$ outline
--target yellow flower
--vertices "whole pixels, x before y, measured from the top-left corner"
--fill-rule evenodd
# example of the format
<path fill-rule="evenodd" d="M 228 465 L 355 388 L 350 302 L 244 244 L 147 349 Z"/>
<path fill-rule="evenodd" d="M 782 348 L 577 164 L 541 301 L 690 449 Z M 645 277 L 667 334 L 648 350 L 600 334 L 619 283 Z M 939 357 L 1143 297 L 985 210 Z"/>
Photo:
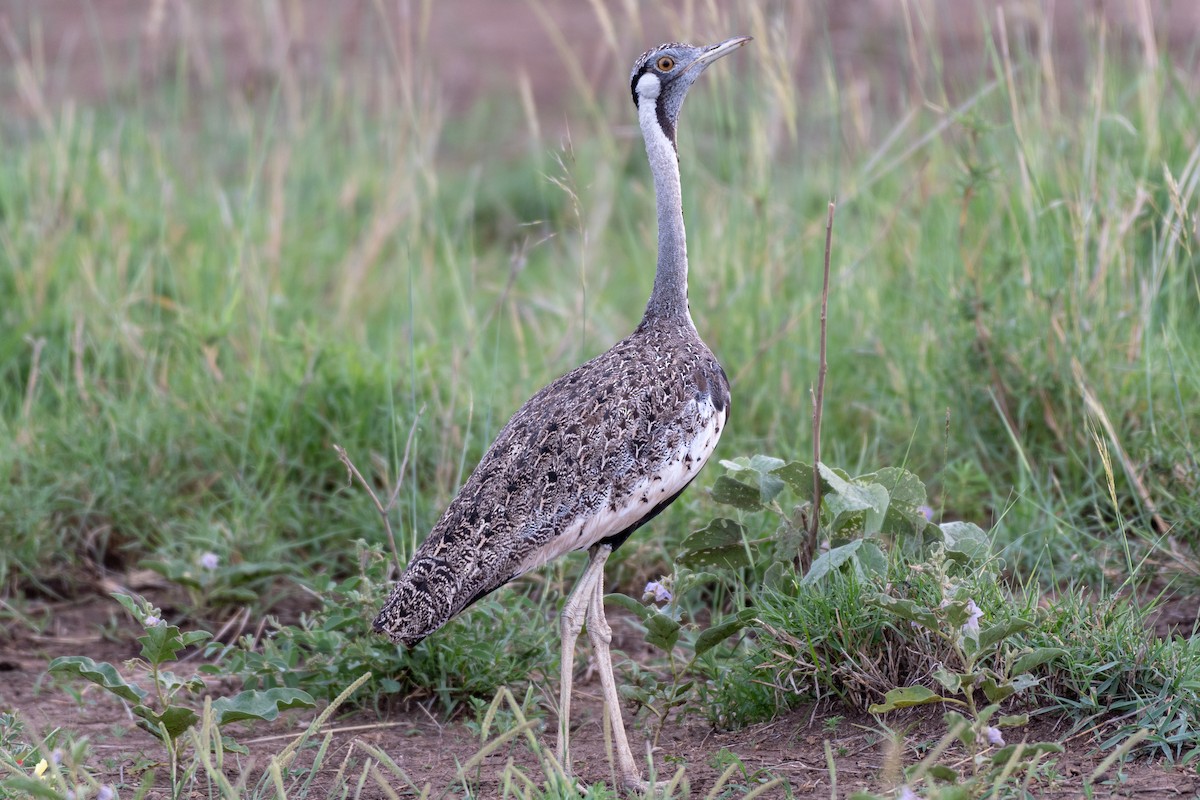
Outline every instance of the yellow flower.
<path fill-rule="evenodd" d="M 44 779 L 44 774 L 49 766 L 47 761 L 44 757 L 34 768 L 34 775 L 40 779 Z"/>

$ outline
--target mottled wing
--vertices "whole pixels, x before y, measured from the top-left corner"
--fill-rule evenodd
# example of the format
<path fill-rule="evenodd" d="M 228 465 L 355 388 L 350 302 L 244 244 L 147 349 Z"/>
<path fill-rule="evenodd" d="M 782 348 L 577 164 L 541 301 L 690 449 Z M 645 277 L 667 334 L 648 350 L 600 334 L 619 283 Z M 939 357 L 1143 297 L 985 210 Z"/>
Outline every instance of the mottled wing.
<path fill-rule="evenodd" d="M 642 327 L 632 336 L 536 393 L 509 421 L 417 552 L 375 622 L 375 629 L 408 644 L 421 640 L 471 603 L 519 575 L 565 553 L 607 541 L 615 546 L 679 495 L 709 458 L 725 425 L 729 403 L 728 382 L 716 359 L 692 330 Z"/>

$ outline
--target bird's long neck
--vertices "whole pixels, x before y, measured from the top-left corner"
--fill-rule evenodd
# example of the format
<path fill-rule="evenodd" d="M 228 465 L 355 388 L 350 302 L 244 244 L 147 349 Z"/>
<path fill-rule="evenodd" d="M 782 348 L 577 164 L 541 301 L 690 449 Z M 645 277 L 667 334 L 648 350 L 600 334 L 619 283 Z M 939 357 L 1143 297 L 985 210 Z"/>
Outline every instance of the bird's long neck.
<path fill-rule="evenodd" d="M 678 157 L 673 135 L 669 136 L 664 130 L 657 113 L 658 102 L 650 102 L 648 98 L 639 104 L 639 122 L 642 130 L 655 187 L 658 230 L 658 259 L 654 285 L 646 310 L 645 318 L 677 318 L 691 323 L 687 293 L 688 264 Z"/>

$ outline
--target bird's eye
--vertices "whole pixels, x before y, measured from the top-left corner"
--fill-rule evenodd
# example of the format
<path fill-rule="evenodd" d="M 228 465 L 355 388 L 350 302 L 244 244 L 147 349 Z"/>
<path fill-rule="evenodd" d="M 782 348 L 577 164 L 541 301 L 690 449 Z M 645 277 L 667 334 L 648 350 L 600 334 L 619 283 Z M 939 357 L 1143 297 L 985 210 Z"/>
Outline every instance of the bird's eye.
<path fill-rule="evenodd" d="M 675 64 L 675 60 L 669 56 L 664 55 L 659 58 L 656 63 L 657 69 L 663 72 L 668 72 L 674 68 Z"/>

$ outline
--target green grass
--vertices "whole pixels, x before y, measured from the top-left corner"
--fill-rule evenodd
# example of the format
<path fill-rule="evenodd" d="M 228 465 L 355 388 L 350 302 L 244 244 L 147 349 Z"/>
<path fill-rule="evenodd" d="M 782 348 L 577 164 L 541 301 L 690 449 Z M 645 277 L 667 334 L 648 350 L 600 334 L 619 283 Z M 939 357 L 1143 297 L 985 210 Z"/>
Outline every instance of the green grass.
<path fill-rule="evenodd" d="M 295 581 L 320 587 L 355 573 L 355 540 L 386 546 L 378 516 L 332 450 L 339 443 L 380 492 L 395 485 L 410 428 L 417 431 L 393 518 L 403 559 L 424 535 L 509 414 L 541 385 L 625 335 L 636 324 L 651 282 L 654 243 L 652 186 L 624 91 L 569 106 L 570 138 L 532 137 L 514 89 L 450 120 L 426 65 L 382 59 L 371 81 L 356 81 L 353 63 L 290 94 L 287 68 L 269 92 L 250 98 L 234 85 L 197 89 L 183 76 L 105 103 L 64 106 L 43 124 L 11 118 L 0 130 L 0 508 L 0 599 L 75 596 L 97 571 L 151 563 L 193 582 L 189 613 L 199 619 L 251 598 L 256 613 L 287 610 Z M 857 474 L 895 464 L 928 479 L 937 519 L 968 519 L 989 527 L 1009 578 L 1030 590 L 1077 584 L 1108 594 L 1159 574 L 1194 574 L 1200 524 L 1200 467 L 1194 454 L 1200 377 L 1200 259 L 1196 252 L 1200 114 L 1194 54 L 1147 61 L 1090 27 L 1081 69 L 1068 81 L 1019 36 L 974 74 L 944 75 L 937 47 L 910 57 L 899 96 L 879 68 L 835 62 L 822 44 L 823 77 L 798 80 L 756 9 L 737 20 L 705 20 L 707 33 L 747 29 L 757 40 L 698 84 L 681 123 L 681 160 L 692 263 L 691 313 L 733 380 L 733 416 L 716 457 L 760 453 L 803 459 L 811 453 L 809 388 L 816 376 L 820 268 L 827 200 L 837 199 L 822 460 Z M 621 551 L 610 574 L 619 590 L 637 594 L 646 579 L 669 573 L 681 539 L 712 516 L 710 470 L 684 499 Z M 577 566 L 561 564 L 525 585 L 546 616 Z M 1198 672 L 1191 646 L 1162 642 L 1153 663 L 1186 665 L 1185 683 Z M 1061 681 L 1062 697 L 1087 696 L 1089 658 L 1078 657 Z M 203 553 L 220 557 L 219 591 L 195 578 Z M 485 687 L 446 689 L 446 707 L 509 679 L 489 672 Z M 728 697 L 737 713 L 774 708 L 774 698 Z M 877 631 L 868 625 L 838 648 L 875 648 Z M 1162 687 L 1141 673 L 1123 678 L 1131 696 Z M 456 655 L 495 663 L 495 648 L 463 646 Z M 1153 720 L 1159 746 L 1178 753 L 1170 732 Z M 718 615 L 737 592 L 703 596 Z"/>
<path fill-rule="evenodd" d="M 331 445 L 340 442 L 383 485 L 421 408 L 410 474 L 398 511 L 406 549 L 418 541 L 507 415 L 538 386 L 619 338 L 636 323 L 653 264 L 652 199 L 638 140 L 614 134 L 609 120 L 633 119 L 624 104 L 579 114 L 567 149 L 535 141 L 528 157 L 497 159 L 482 143 L 499 134 L 478 116 L 448 128 L 431 98 L 414 110 L 372 106 L 368 90 L 307 86 L 293 123 L 279 96 L 249 107 L 232 91 L 62 111 L 47 131 L 9 125 L 0 180 L 5 328 L 0 336 L 0 454 L 8 479 L 0 497 L 12 544 L 0 559 L 0 584 L 7 589 L 69 575 L 81 557 L 111 565 L 210 550 L 243 561 L 281 560 L 301 576 L 323 564 L 345 563 L 352 537 L 380 535 L 362 496 L 346 490 Z M 772 149 L 766 135 L 777 125 L 768 41 L 699 86 L 683 128 L 682 159 L 693 262 L 693 315 L 734 379 L 734 418 L 717 456 L 808 453 L 809 386 L 815 373 L 817 277 L 825 200 L 837 197 L 825 459 L 854 469 L 901 463 L 934 481 L 945 512 L 991 524 L 1015 565 L 1049 564 L 1059 577 L 1097 578 L 1106 558 L 1126 558 L 1123 534 L 1154 549 L 1149 500 L 1188 545 L 1199 522 L 1192 437 L 1200 292 L 1194 246 L 1196 91 L 1170 62 L 1140 69 L 1103 52 L 1094 53 L 1082 86 L 1053 107 L 1047 75 L 1018 50 L 1013 80 L 965 82 L 947 106 L 936 73 L 925 82 L 930 101 L 888 121 L 864 141 L 828 136 L 868 111 L 834 88 L 805 90 L 806 109 Z M 694 516 L 677 512 L 656 528 L 662 560 Z M 1104 483 L 1100 443 L 1114 463 L 1115 496 Z M 388 85 L 412 88 L 422 78 L 397 70 Z"/>

